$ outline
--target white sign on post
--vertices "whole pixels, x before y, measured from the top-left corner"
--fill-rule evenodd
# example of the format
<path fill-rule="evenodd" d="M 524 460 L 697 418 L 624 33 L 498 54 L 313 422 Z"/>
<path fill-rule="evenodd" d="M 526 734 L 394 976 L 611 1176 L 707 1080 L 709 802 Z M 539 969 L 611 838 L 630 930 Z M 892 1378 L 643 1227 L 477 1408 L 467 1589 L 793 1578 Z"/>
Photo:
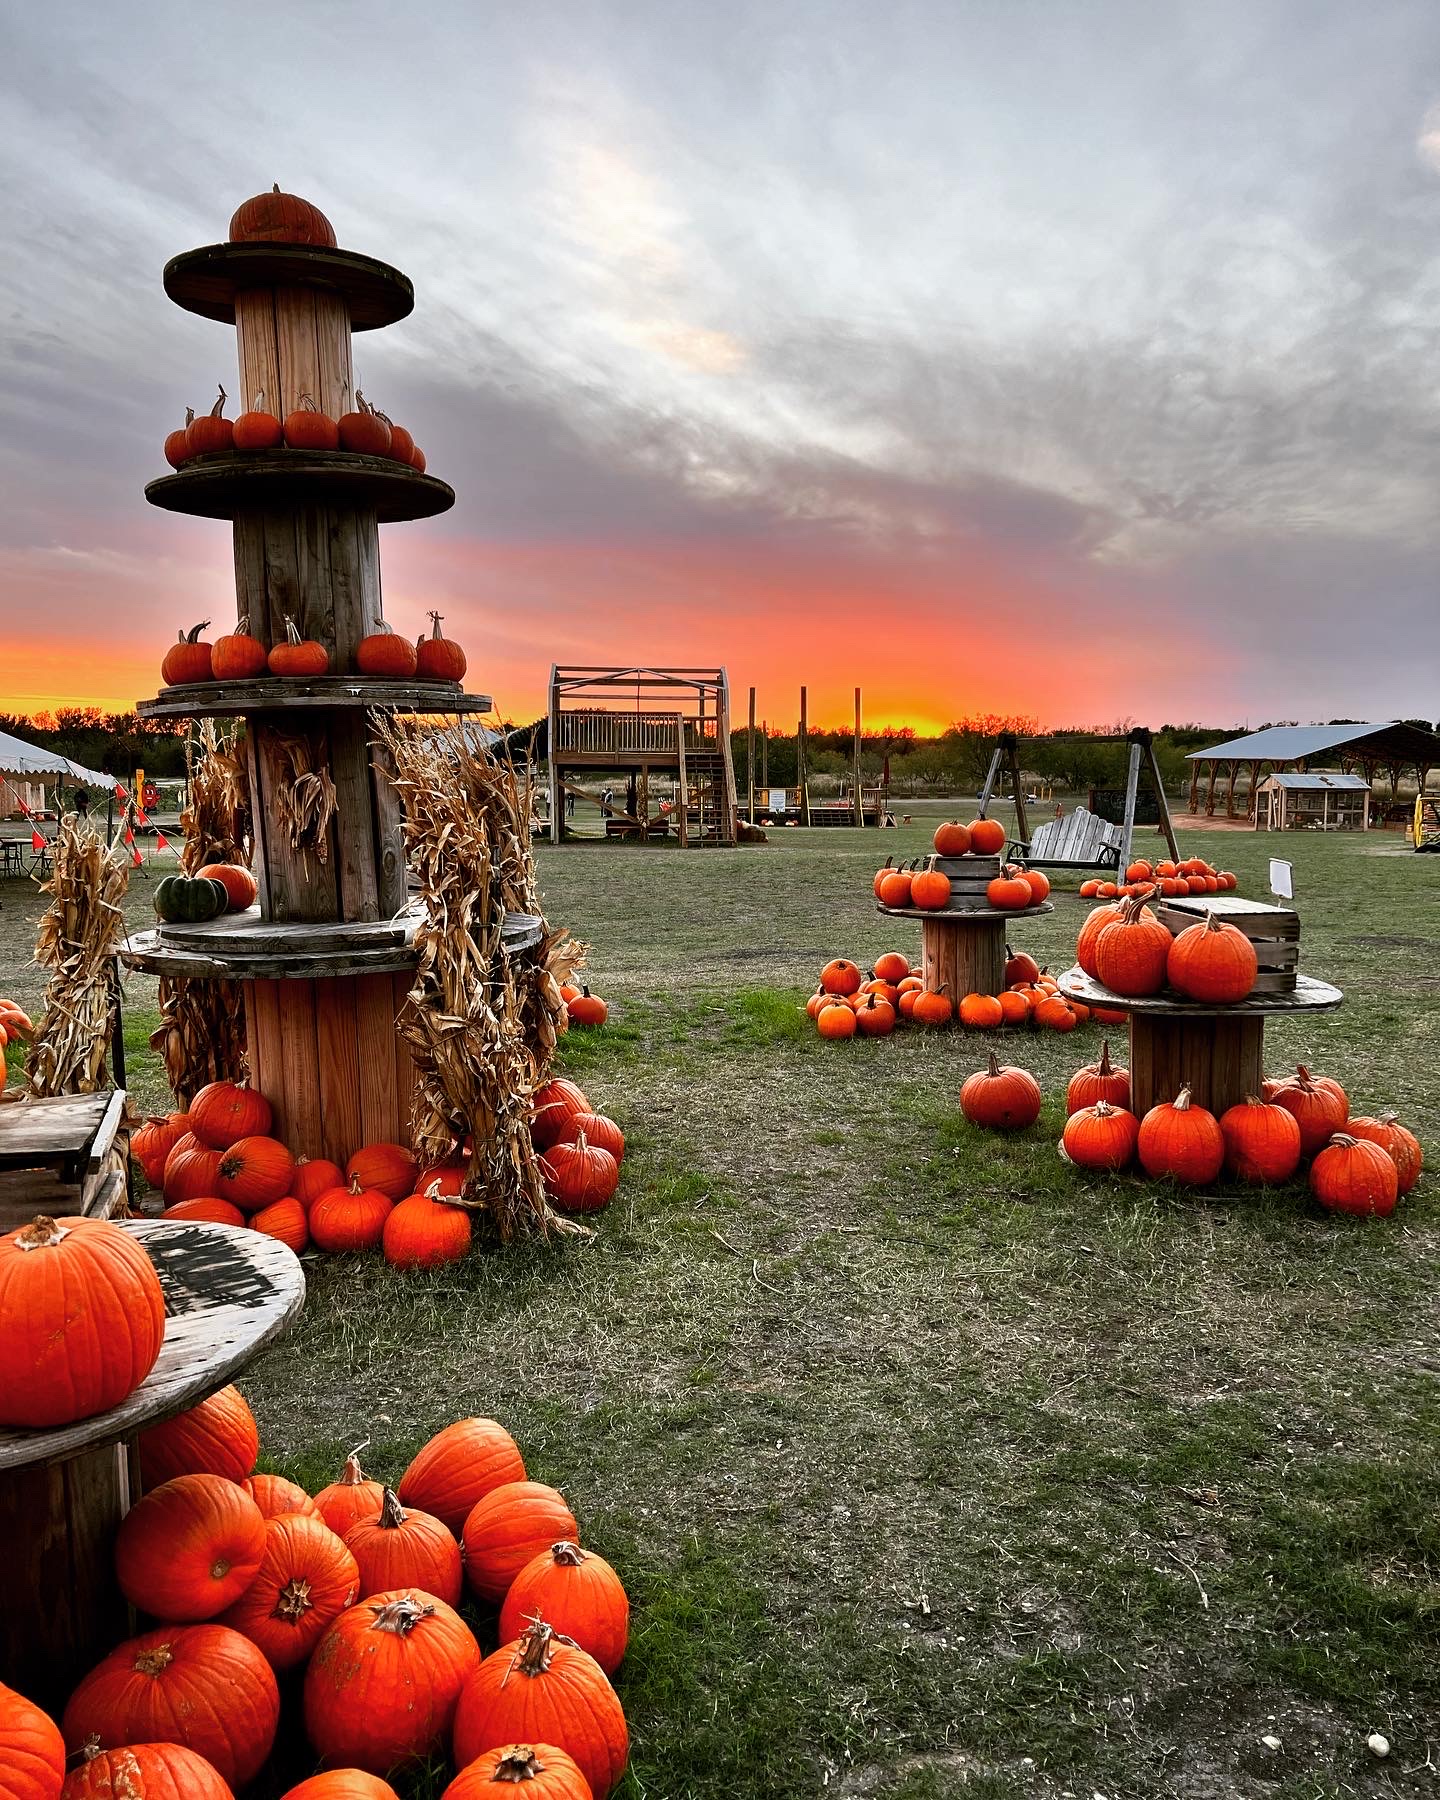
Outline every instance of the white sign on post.
<path fill-rule="evenodd" d="M 1293 898 L 1292 865 L 1288 860 L 1272 858 L 1269 863 L 1271 891 L 1275 896 L 1289 900 Z"/>

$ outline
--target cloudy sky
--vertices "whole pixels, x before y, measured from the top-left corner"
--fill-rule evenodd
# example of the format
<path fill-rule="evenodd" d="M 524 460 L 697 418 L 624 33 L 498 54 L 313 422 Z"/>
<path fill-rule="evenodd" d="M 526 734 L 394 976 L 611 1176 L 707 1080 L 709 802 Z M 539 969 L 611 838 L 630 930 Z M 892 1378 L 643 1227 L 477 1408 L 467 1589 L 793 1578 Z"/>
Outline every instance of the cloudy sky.
<path fill-rule="evenodd" d="M 1050 722 L 1440 715 L 1440 5 L 1424 0 L 587 0 L 454 4 L 36 4 L 0 0 L 0 708 L 130 700 L 156 686 L 158 651 L 179 623 L 233 617 L 228 527 L 153 511 L 141 498 L 167 430 L 234 376 L 234 336 L 167 303 L 158 273 L 176 251 L 221 239 L 235 204 L 274 181 L 322 206 L 344 244 L 399 265 L 418 291 L 412 318 L 356 344 L 364 390 L 412 431 L 459 498 L 448 516 L 382 531 L 387 616 L 413 633 L 433 605 L 469 649 L 472 675 L 515 718 L 537 713 L 551 661 L 726 662 L 734 690 L 757 684 L 762 714 L 792 725 L 803 680 L 816 718 L 843 719 L 858 681 L 871 719 L 935 722 L 978 710 L 1026 710 Z"/>

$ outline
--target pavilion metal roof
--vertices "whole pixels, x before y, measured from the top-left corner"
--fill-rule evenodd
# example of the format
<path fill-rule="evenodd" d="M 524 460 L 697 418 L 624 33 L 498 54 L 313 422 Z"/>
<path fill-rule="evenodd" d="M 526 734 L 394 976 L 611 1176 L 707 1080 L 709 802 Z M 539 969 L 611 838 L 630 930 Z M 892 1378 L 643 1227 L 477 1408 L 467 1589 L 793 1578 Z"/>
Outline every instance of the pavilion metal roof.
<path fill-rule="evenodd" d="M 1291 771 L 1272 773 L 1259 784 L 1262 790 L 1273 787 L 1303 791 L 1341 790 L 1350 791 L 1366 791 L 1369 785 L 1363 777 L 1335 771 L 1316 771 L 1305 773 Z"/>
<path fill-rule="evenodd" d="M 1379 761 L 1418 762 L 1440 767 L 1440 735 L 1394 721 L 1332 725 L 1274 726 L 1190 753 L 1186 760 L 1287 763 L 1306 759 L 1324 752 L 1344 750 Z"/>

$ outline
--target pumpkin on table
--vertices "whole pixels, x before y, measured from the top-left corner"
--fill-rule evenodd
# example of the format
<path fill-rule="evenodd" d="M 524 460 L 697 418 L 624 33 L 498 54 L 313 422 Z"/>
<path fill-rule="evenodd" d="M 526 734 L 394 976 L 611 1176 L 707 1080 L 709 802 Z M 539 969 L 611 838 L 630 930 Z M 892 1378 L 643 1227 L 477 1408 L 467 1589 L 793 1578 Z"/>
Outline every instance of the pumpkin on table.
<path fill-rule="evenodd" d="M 1005 827 L 995 820 L 982 818 L 972 821 L 968 827 L 971 850 L 978 855 L 994 855 L 1003 852 L 1006 841 Z"/>
<path fill-rule="evenodd" d="M 321 676 L 328 672 L 330 661 L 329 652 L 325 645 L 318 640 L 302 638 L 293 618 L 287 614 L 284 621 L 286 636 L 269 650 L 268 665 L 270 672 L 278 677 L 304 679 Z"/>
<path fill-rule="evenodd" d="M 165 1327 L 165 1302 L 153 1265 L 135 1238 L 117 1225 L 95 1219 L 41 1217 L 0 1237 L 0 1426 L 47 1428 L 75 1423 L 120 1404 L 144 1381 L 158 1358 Z"/>
<path fill-rule="evenodd" d="M 306 1660 L 332 1621 L 362 1596 L 361 1577 L 355 1557 L 318 1514 L 293 1511 L 265 1521 L 262 1556 L 254 1580 L 218 1620 L 253 1641 L 276 1671 L 294 1668 Z"/>
<path fill-rule="evenodd" d="M 391 460 L 413 467 L 414 440 L 408 429 L 395 424 L 388 416 L 381 413 L 381 417 L 389 428 L 391 433 L 391 442 L 388 454 Z"/>
<path fill-rule="evenodd" d="M 337 421 L 338 445 L 342 449 L 350 453 L 384 457 L 390 455 L 392 434 L 390 426 L 383 416 L 374 409 L 361 392 L 356 390 L 354 409 L 342 414 Z"/>
<path fill-rule="evenodd" d="M 281 419 L 265 408 L 265 391 L 261 390 L 255 394 L 251 409 L 239 415 L 234 424 L 233 443 L 237 452 L 260 453 L 279 447 L 283 440 L 283 425 Z"/>
<path fill-rule="evenodd" d="M 962 1113 L 972 1124 L 993 1129 L 1021 1129 L 1033 1124 L 1039 1116 L 1043 1102 L 1039 1083 L 1031 1073 L 1018 1067 L 999 1065 L 997 1056 L 992 1050 L 986 1067 L 967 1077 L 959 1093 Z"/>
<path fill-rule="evenodd" d="M 188 456 L 193 457 L 201 455 L 229 452 L 233 447 L 233 422 L 224 418 L 223 411 L 228 397 L 222 385 L 218 391 L 218 397 L 209 414 L 194 417 L 187 427 L 186 444 Z"/>
<path fill-rule="evenodd" d="M 509 1787 L 523 1787 L 525 1800 L 593 1800 L 593 1790 L 577 1763 L 558 1746 L 544 1743 L 525 1743 L 489 1748 L 459 1773 L 443 1792 L 440 1800 L 496 1800 Z"/>
<path fill-rule="evenodd" d="M 391 1589 L 417 1588 L 454 1606 L 460 1602 L 463 1578 L 460 1549 L 454 1534 L 441 1520 L 417 1508 L 405 1509 L 395 1491 L 386 1487 L 377 1517 L 357 1521 L 346 1535 L 345 1543 L 359 1570 L 360 1597 Z"/>
<path fill-rule="evenodd" d="M 912 895 L 914 875 L 909 868 L 897 868 L 887 872 L 881 880 L 878 897 L 882 906 L 896 910 L 902 910 L 910 906 Z"/>
<path fill-rule="evenodd" d="M 59 1800 L 65 1775 L 66 1750 L 59 1729 L 44 1711 L 15 1690 L 0 1683 L 0 1800 Z"/>
<path fill-rule="evenodd" d="M 1314 1157 L 1309 1176 L 1310 1189 L 1325 1208 L 1363 1216 L 1388 1217 L 1394 1213 L 1398 1195 L 1398 1172 L 1394 1161 L 1380 1144 L 1341 1131 Z"/>
<path fill-rule="evenodd" d="M 398 1494 L 403 1505 L 416 1507 L 441 1520 L 451 1531 L 459 1533 L 474 1506 L 496 1488 L 526 1480 L 526 1471 L 518 1445 L 502 1425 L 488 1418 L 475 1417 L 458 1420 L 431 1437 L 410 1463 L 399 1483 Z"/>
<path fill-rule="evenodd" d="M 1079 1167 L 1113 1172 L 1125 1167 L 1133 1158 L 1139 1131 L 1139 1122 L 1130 1110 L 1102 1098 L 1089 1105 L 1081 1107 L 1068 1116 L 1062 1135 L 1062 1146 L 1069 1160 Z"/>
<path fill-rule="evenodd" d="M 465 1570 L 468 1584 L 481 1600 L 500 1603 L 514 1578 L 524 1566 L 558 1540 L 576 1541 L 580 1530 L 564 1496 L 551 1486 L 527 1479 L 496 1486 L 479 1499 L 465 1519 L 462 1533 L 465 1552 Z"/>
<path fill-rule="evenodd" d="M 1298 1166 L 1302 1155 L 1301 1132 L 1295 1117 L 1285 1108 L 1251 1096 L 1227 1109 L 1218 1119 L 1225 1145 L 1225 1166 L 1228 1173 L 1245 1182 L 1273 1184 L 1289 1180 Z"/>
<path fill-rule="evenodd" d="M 276 183 L 270 192 L 257 195 L 242 203 L 230 220 L 228 234 L 229 242 L 263 242 L 296 244 L 334 248 L 337 242 L 333 227 L 323 213 L 311 203 L 297 196 L 282 192 Z"/>
<path fill-rule="evenodd" d="M 321 1489 L 314 1497 L 315 1507 L 330 1529 L 343 1540 L 353 1525 L 362 1519 L 376 1517 L 383 1501 L 384 1489 L 382 1484 L 365 1476 L 356 1450 L 347 1455 L 341 1475 L 336 1481 Z"/>
<path fill-rule="evenodd" d="M 529 1618 L 541 1615 L 560 1636 L 570 1639 L 595 1658 L 607 1675 L 613 1677 L 624 1656 L 628 1637 L 629 1601 L 619 1575 L 606 1560 L 570 1541 L 559 1541 L 524 1566 L 512 1582 L 498 1618 L 501 1643 L 519 1639 Z"/>
<path fill-rule="evenodd" d="M 994 878 L 987 884 L 986 893 L 987 901 L 991 907 L 999 910 L 1018 911 L 1028 908 L 1033 904 L 1032 891 L 1029 884 L 1018 874 L 1003 874 Z"/>
<path fill-rule="evenodd" d="M 239 864 L 225 863 L 208 864 L 197 872 L 197 878 L 209 878 L 219 881 L 226 890 L 231 911 L 244 911 L 254 904 L 258 896 L 258 884 L 252 872 Z"/>
<path fill-rule="evenodd" d="M 286 415 L 283 422 L 285 447 L 311 452 L 333 452 L 339 448 L 339 434 L 337 421 L 321 411 L 308 393 L 299 395 L 300 404 Z"/>
<path fill-rule="evenodd" d="M 936 867 L 936 858 L 932 856 L 924 868 L 914 876 L 911 885 L 910 903 L 915 908 L 924 911 L 938 911 L 947 908 L 951 896 L 952 886 L 950 878 Z"/>
<path fill-rule="evenodd" d="M 378 1593 L 334 1619 L 310 1659 L 303 1686 L 306 1734 L 321 1759 L 382 1774 L 409 1760 L 421 1759 L 440 1749 L 449 1735 L 461 1689 L 479 1667 L 480 1655 L 473 1635 L 453 1607 L 423 1592 L 402 1590 Z"/>
<path fill-rule="evenodd" d="M 969 829 L 959 821 L 946 821 L 937 826 L 932 838 L 933 849 L 939 855 L 946 858 L 954 858 L 966 855 L 971 851 L 971 835 Z"/>
<path fill-rule="evenodd" d="M 1226 1144 L 1217 1119 L 1209 1110 L 1193 1103 L 1188 1085 L 1182 1086 L 1173 1102 L 1162 1102 L 1151 1108 L 1141 1119 L 1136 1148 L 1139 1159 L 1147 1174 L 1192 1185 L 1213 1181 L 1222 1170 Z"/>
<path fill-rule="evenodd" d="M 168 433 L 163 444 L 163 453 L 166 460 L 174 468 L 179 469 L 190 455 L 188 444 L 188 430 L 195 417 L 194 408 L 186 407 L 184 425 Z"/>
<path fill-rule="evenodd" d="M 253 1500 L 237 1483 L 208 1473 L 178 1476 L 145 1494 L 123 1518 L 114 1541 L 116 1577 L 124 1595 L 139 1611 L 164 1619 L 186 1623 L 213 1618 L 239 1599 L 257 1575 L 263 1554 L 266 1524 Z"/>
<path fill-rule="evenodd" d="M 259 1432 L 252 1410 L 239 1389 L 232 1385 L 221 1388 L 198 1404 L 142 1432 L 138 1441 L 144 1487 L 149 1490 L 182 1475 L 209 1474 L 242 1484 L 254 1468 L 259 1452 Z"/>
<path fill-rule="evenodd" d="M 77 1752 L 93 1735 L 104 1749 L 151 1743 L 178 1743 L 208 1761 L 232 1788 L 242 1788 L 254 1779 L 270 1754 L 279 1720 L 279 1694 L 274 1673 L 257 1647 L 235 1630 L 215 1624 L 179 1625 L 165 1625 L 121 1643 L 81 1680 L 65 1708 L 61 1729 L 68 1748 Z"/>
<path fill-rule="evenodd" d="M 228 894 L 223 882 L 207 877 L 191 877 L 181 874 L 171 874 L 162 878 L 155 888 L 152 901 L 157 918 L 163 923 L 204 923 L 221 915 L 228 909 Z"/>
<path fill-rule="evenodd" d="M 192 1750 L 173 1743 L 138 1744 L 104 1751 L 91 1742 L 84 1747 L 82 1763 L 68 1776 L 59 1800 L 234 1800 L 232 1789 L 210 1762 Z"/>
<path fill-rule="evenodd" d="M 417 665 L 416 650 L 407 639 L 401 637 L 382 622 L 374 632 L 361 639 L 356 651 L 356 666 L 359 672 L 368 676 L 395 679 L 408 679 L 416 675 Z"/>
<path fill-rule="evenodd" d="M 1158 994 L 1166 983 L 1167 966 L 1174 941 L 1168 928 L 1158 920 L 1141 897 L 1127 899 L 1117 916 L 1105 922 L 1096 937 L 1094 955 L 1097 979 L 1115 993 L 1131 998 Z"/>
<path fill-rule="evenodd" d="M 247 680 L 264 673 L 267 665 L 266 647 L 249 633 L 248 616 L 241 615 L 234 632 L 223 635 L 215 640 L 211 654 L 212 678 L 218 681 Z"/>
<path fill-rule="evenodd" d="M 1171 941 L 1168 956 L 1168 980 L 1175 989 L 1195 1001 L 1217 1005 L 1235 1004 L 1247 997 L 1254 988 L 1259 969 L 1255 947 L 1242 931 L 1210 912 L 1203 923 L 1192 924 Z"/>
<path fill-rule="evenodd" d="M 432 633 L 430 637 L 421 636 L 416 643 L 417 674 L 422 679 L 458 682 L 464 677 L 468 666 L 465 652 L 458 644 L 443 637 L 441 631 L 442 615 L 431 611 Z"/>
<path fill-rule="evenodd" d="M 488 1656 L 464 1686 L 454 1718 L 454 1754 L 457 1765 L 463 1769 L 497 1744 L 553 1742 L 576 1762 L 597 1800 L 606 1800 L 624 1773 L 629 1751 L 628 1732 L 621 1703 L 600 1665 L 586 1651 L 560 1641 L 547 1623 L 535 1621 L 516 1639 Z"/>
<path fill-rule="evenodd" d="M 208 627 L 209 621 L 202 621 L 188 630 L 180 632 L 176 643 L 172 644 L 166 652 L 161 664 L 161 678 L 164 685 L 170 686 L 208 682 L 212 677 L 212 644 L 199 635 Z"/>

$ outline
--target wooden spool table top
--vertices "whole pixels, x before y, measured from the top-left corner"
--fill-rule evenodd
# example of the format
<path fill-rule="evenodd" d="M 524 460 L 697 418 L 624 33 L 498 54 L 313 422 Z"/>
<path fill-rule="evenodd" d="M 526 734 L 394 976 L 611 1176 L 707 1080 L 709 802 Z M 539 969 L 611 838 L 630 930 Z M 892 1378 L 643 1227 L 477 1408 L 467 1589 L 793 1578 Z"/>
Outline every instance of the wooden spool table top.
<path fill-rule="evenodd" d="M 1267 1015 L 1333 1010 L 1343 1003 L 1343 991 L 1325 982 L 1297 974 L 1294 992 L 1253 993 L 1241 1002 L 1223 1006 L 1209 1005 L 1172 993 L 1140 997 L 1118 995 L 1074 965 L 1058 977 L 1060 991 L 1089 1005 L 1149 1017 L 1163 1018 L 1262 1019 Z"/>
<path fill-rule="evenodd" d="M 413 284 L 400 271 L 373 257 L 337 248 L 258 242 L 224 243 L 200 247 L 172 258 L 164 267 L 163 284 L 168 297 L 185 310 L 218 322 L 234 324 L 236 293 L 265 288 L 321 288 L 338 294 L 346 301 L 352 331 L 382 328 L 407 317 L 415 306 Z"/>
<path fill-rule="evenodd" d="M 456 683 L 440 681 L 396 680 L 349 674 L 306 678 L 263 677 L 245 681 L 215 681 L 163 687 L 154 699 L 139 701 L 136 711 L 143 718 L 226 716 L 356 708 L 380 709 L 424 716 L 445 716 L 493 710 L 493 699 L 489 695 L 467 692 Z"/>
<path fill-rule="evenodd" d="M 1027 918 L 1052 912 L 1054 908 L 1051 902 L 1045 901 L 1036 905 L 1021 909 L 1004 909 L 988 907 L 930 909 L 886 907 L 877 903 L 877 911 L 888 916 L 916 919 L 921 921 L 963 925 L 986 924 L 1005 924 L 1012 920 Z"/>
<path fill-rule="evenodd" d="M 164 1340 L 157 1363 L 141 1386 L 117 1407 L 77 1424 L 45 1430 L 0 1429 L 0 1474 L 43 1464 L 58 1463 L 105 1445 L 131 1439 L 142 1430 L 192 1406 L 221 1387 L 300 1312 L 305 1298 L 305 1279 L 297 1256 L 277 1240 L 254 1230 L 195 1221 L 127 1220 L 119 1226 L 139 1238 L 159 1275 L 167 1310 Z"/>
<path fill-rule="evenodd" d="M 160 508 L 199 517 L 233 520 L 237 514 L 332 504 L 371 511 L 379 523 L 404 522 L 436 516 L 454 506 L 455 492 L 443 480 L 389 459 L 341 451 L 327 452 L 280 448 L 259 453 L 223 452 L 194 457 L 175 473 L 152 480 L 144 489 L 147 502 Z"/>
<path fill-rule="evenodd" d="M 68 1181 L 78 1180 L 93 1157 L 97 1143 L 107 1150 L 125 1110 L 126 1095 L 123 1088 L 74 1096 L 32 1097 L 20 1093 L 0 1098 L 0 1171 L 49 1168 Z"/>

